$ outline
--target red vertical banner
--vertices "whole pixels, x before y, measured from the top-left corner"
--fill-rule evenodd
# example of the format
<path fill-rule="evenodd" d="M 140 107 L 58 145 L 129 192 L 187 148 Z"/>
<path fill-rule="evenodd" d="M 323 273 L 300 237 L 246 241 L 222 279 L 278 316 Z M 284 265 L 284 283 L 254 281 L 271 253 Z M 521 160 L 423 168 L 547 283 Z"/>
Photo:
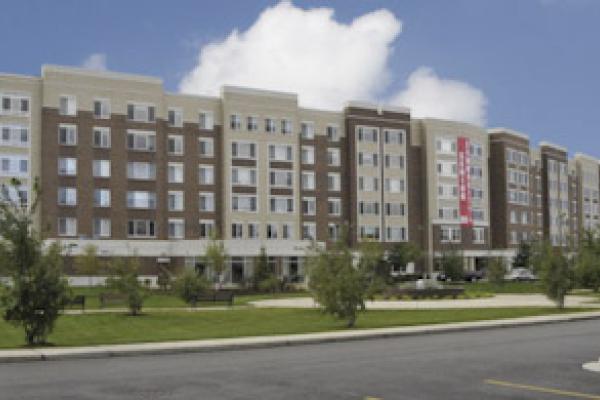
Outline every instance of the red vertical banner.
<path fill-rule="evenodd" d="M 459 208 L 460 222 L 462 226 L 473 226 L 470 184 L 470 148 L 469 139 L 464 137 L 457 137 L 457 164 L 458 174 L 459 196 Z"/>

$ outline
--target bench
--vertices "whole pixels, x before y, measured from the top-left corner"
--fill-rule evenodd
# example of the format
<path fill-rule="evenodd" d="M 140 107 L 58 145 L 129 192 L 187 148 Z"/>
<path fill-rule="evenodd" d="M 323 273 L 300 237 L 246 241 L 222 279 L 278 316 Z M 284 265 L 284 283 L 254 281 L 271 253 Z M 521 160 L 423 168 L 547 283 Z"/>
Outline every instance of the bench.
<path fill-rule="evenodd" d="M 104 293 L 104 292 L 99 294 L 100 309 L 101 308 L 103 308 L 107 305 L 111 303 L 121 303 L 125 302 L 127 298 L 125 295 L 117 293 Z"/>
<path fill-rule="evenodd" d="M 435 298 L 445 298 L 450 297 L 454 299 L 465 292 L 464 288 L 438 288 L 440 289 L 432 288 L 419 289 L 413 288 L 392 288 L 385 292 L 384 297 L 387 298 L 394 297 L 398 298 L 405 297 L 409 297 L 412 299 Z"/>
<path fill-rule="evenodd" d="M 85 309 L 85 296 L 83 295 L 76 295 L 68 300 L 66 304 L 68 306 L 80 306 L 82 311 L 86 310 Z"/>
<path fill-rule="evenodd" d="M 201 302 L 226 302 L 229 306 L 233 306 L 234 296 L 234 292 L 230 290 L 218 290 L 214 291 L 211 291 L 201 294 L 196 301 Z"/>

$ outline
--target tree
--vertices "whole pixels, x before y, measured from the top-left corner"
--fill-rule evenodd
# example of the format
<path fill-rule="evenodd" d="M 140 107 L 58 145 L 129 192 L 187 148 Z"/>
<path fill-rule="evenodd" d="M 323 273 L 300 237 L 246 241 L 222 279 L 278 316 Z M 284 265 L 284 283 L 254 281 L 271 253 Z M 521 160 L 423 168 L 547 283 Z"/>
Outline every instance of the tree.
<path fill-rule="evenodd" d="M 521 241 L 518 248 L 517 253 L 513 260 L 513 268 L 524 268 L 531 269 L 531 255 L 532 247 L 530 243 L 526 241 Z"/>
<path fill-rule="evenodd" d="M 196 307 L 197 303 L 202 295 L 209 288 L 209 283 L 205 277 L 192 270 L 185 270 L 177 279 L 175 282 L 175 290 L 179 297 L 192 307 Z"/>
<path fill-rule="evenodd" d="M 403 242 L 396 244 L 392 247 L 388 256 L 388 264 L 391 269 L 395 267 L 400 268 L 405 268 L 408 263 L 412 262 L 416 262 L 422 255 L 421 249 L 414 244 L 410 242 Z"/>
<path fill-rule="evenodd" d="M 135 256 L 130 257 L 122 257 L 114 259 L 111 265 L 111 275 L 107 281 L 107 286 L 117 291 L 125 296 L 130 313 L 130 315 L 135 316 L 140 315 L 146 295 L 145 290 L 138 278 L 139 272 L 139 259 Z"/>
<path fill-rule="evenodd" d="M 343 239 L 335 243 L 332 249 L 327 250 L 321 249 L 313 249 L 313 253 L 307 257 L 307 264 L 310 275 L 309 287 L 316 302 L 320 305 L 324 312 L 331 314 L 337 318 L 347 320 L 347 327 L 353 327 L 356 321 L 358 309 L 364 307 L 364 299 L 366 287 L 363 271 L 353 265 L 353 255 Z"/>
<path fill-rule="evenodd" d="M 493 258 L 488 260 L 487 271 L 487 277 L 489 282 L 495 285 L 499 286 L 504 283 L 504 277 L 506 273 L 506 269 L 504 261 L 502 258 Z"/>
<path fill-rule="evenodd" d="M 211 266 L 215 276 L 219 288 L 221 288 L 222 283 L 224 279 L 223 274 L 225 270 L 228 256 L 223 245 L 222 241 L 217 240 L 217 236 L 213 236 L 210 242 L 206 248 L 204 258 L 205 262 Z"/>
<path fill-rule="evenodd" d="M 259 256 L 256 260 L 255 267 L 253 273 L 253 285 L 255 290 L 273 292 L 277 290 L 279 283 L 275 275 L 275 271 L 271 269 L 268 262 L 268 257 L 265 248 L 261 247 Z"/>
<path fill-rule="evenodd" d="M 446 277 L 452 281 L 459 281 L 463 279 L 464 275 L 463 258 L 461 254 L 453 250 L 451 251 L 444 252 L 438 261 L 442 271 L 446 276 Z"/>
<path fill-rule="evenodd" d="M 30 345 L 43 344 L 52 331 L 60 311 L 68 301 L 69 295 L 68 285 L 62 274 L 63 260 L 60 244 L 53 243 L 44 251 L 42 236 L 33 228 L 33 219 L 38 202 L 38 186 L 36 181 L 34 189 L 35 198 L 30 208 L 23 206 L 25 202 L 19 196 L 15 201 L 11 200 L 9 189 L 18 194 L 19 180 L 12 180 L 10 188 L 2 187 L 3 201 L 0 205 L 0 270 L 7 274 L 11 283 L 3 291 L 0 301 L 4 309 L 3 318 L 8 322 L 24 329 L 26 342 Z"/>
<path fill-rule="evenodd" d="M 576 280 L 580 286 L 591 289 L 595 292 L 598 292 L 600 288 L 600 237 L 597 232 L 591 231 L 585 231 L 581 242 L 576 260 L 575 269 Z"/>
<path fill-rule="evenodd" d="M 380 242 L 370 240 L 359 243 L 359 256 L 358 267 L 365 280 L 366 290 L 366 297 L 372 299 L 376 293 L 381 292 L 389 282 L 390 278 L 390 266 L 385 260 L 383 247 Z"/>
<path fill-rule="evenodd" d="M 533 265 L 535 270 L 539 274 L 543 289 L 547 297 L 556 303 L 558 308 L 564 308 L 564 300 L 567 293 L 573 286 L 573 274 L 568 261 L 561 248 L 554 248 L 547 242 L 540 242 L 536 247 L 534 256 L 532 258 Z"/>
<path fill-rule="evenodd" d="M 93 286 L 93 278 L 92 276 L 97 274 L 104 268 L 104 263 L 98 258 L 97 251 L 97 247 L 93 245 L 89 244 L 83 248 L 83 253 L 75 257 L 75 270 L 80 273 L 89 277 L 89 286 Z"/>

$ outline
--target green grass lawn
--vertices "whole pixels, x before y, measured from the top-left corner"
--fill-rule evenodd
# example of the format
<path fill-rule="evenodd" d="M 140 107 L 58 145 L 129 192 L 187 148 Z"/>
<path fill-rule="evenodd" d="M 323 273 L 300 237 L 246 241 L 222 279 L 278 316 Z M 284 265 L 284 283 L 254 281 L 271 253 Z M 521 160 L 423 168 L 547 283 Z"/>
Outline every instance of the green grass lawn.
<path fill-rule="evenodd" d="M 49 342 L 56 346 L 72 346 L 200 339 L 266 335 L 303 333 L 346 329 L 343 322 L 323 314 L 318 309 L 260 309 L 249 308 L 220 311 L 188 312 L 184 311 L 162 312 L 153 312 L 137 317 L 133 317 L 118 313 L 104 314 L 62 315 L 57 321 L 54 331 L 49 338 Z M 425 310 L 381 311 L 372 310 L 360 313 L 356 327 L 359 329 L 482 320 L 582 311 L 585 309 L 560 310 L 552 308 L 501 308 L 495 309 Z M 0 320 L 0 348 L 16 348 L 24 346 L 23 331 Z"/>
<path fill-rule="evenodd" d="M 467 293 L 485 292 L 503 294 L 519 294 L 538 293 L 542 293 L 542 287 L 540 282 L 505 282 L 499 286 L 489 282 L 474 282 L 472 283 L 461 283 L 456 285 L 464 287 Z"/>

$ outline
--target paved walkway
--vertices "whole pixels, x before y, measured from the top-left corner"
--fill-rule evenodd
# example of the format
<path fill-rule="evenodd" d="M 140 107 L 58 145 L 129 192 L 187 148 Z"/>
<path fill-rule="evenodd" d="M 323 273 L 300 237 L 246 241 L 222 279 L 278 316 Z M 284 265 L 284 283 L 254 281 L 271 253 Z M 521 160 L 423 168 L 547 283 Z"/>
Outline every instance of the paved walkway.
<path fill-rule="evenodd" d="M 366 304 L 367 309 L 444 309 L 467 308 L 493 308 L 516 307 L 553 307 L 556 305 L 545 297 L 547 296 L 539 294 L 500 294 L 490 298 L 445 300 L 412 300 L 406 301 L 394 300 L 368 301 Z M 285 298 L 279 299 L 261 300 L 250 302 L 250 304 L 256 307 L 273 308 L 312 308 L 317 306 L 311 297 L 301 297 L 299 298 Z M 566 307 L 571 307 L 600 308 L 600 302 L 592 297 L 580 296 L 567 296 L 566 301 Z"/>

